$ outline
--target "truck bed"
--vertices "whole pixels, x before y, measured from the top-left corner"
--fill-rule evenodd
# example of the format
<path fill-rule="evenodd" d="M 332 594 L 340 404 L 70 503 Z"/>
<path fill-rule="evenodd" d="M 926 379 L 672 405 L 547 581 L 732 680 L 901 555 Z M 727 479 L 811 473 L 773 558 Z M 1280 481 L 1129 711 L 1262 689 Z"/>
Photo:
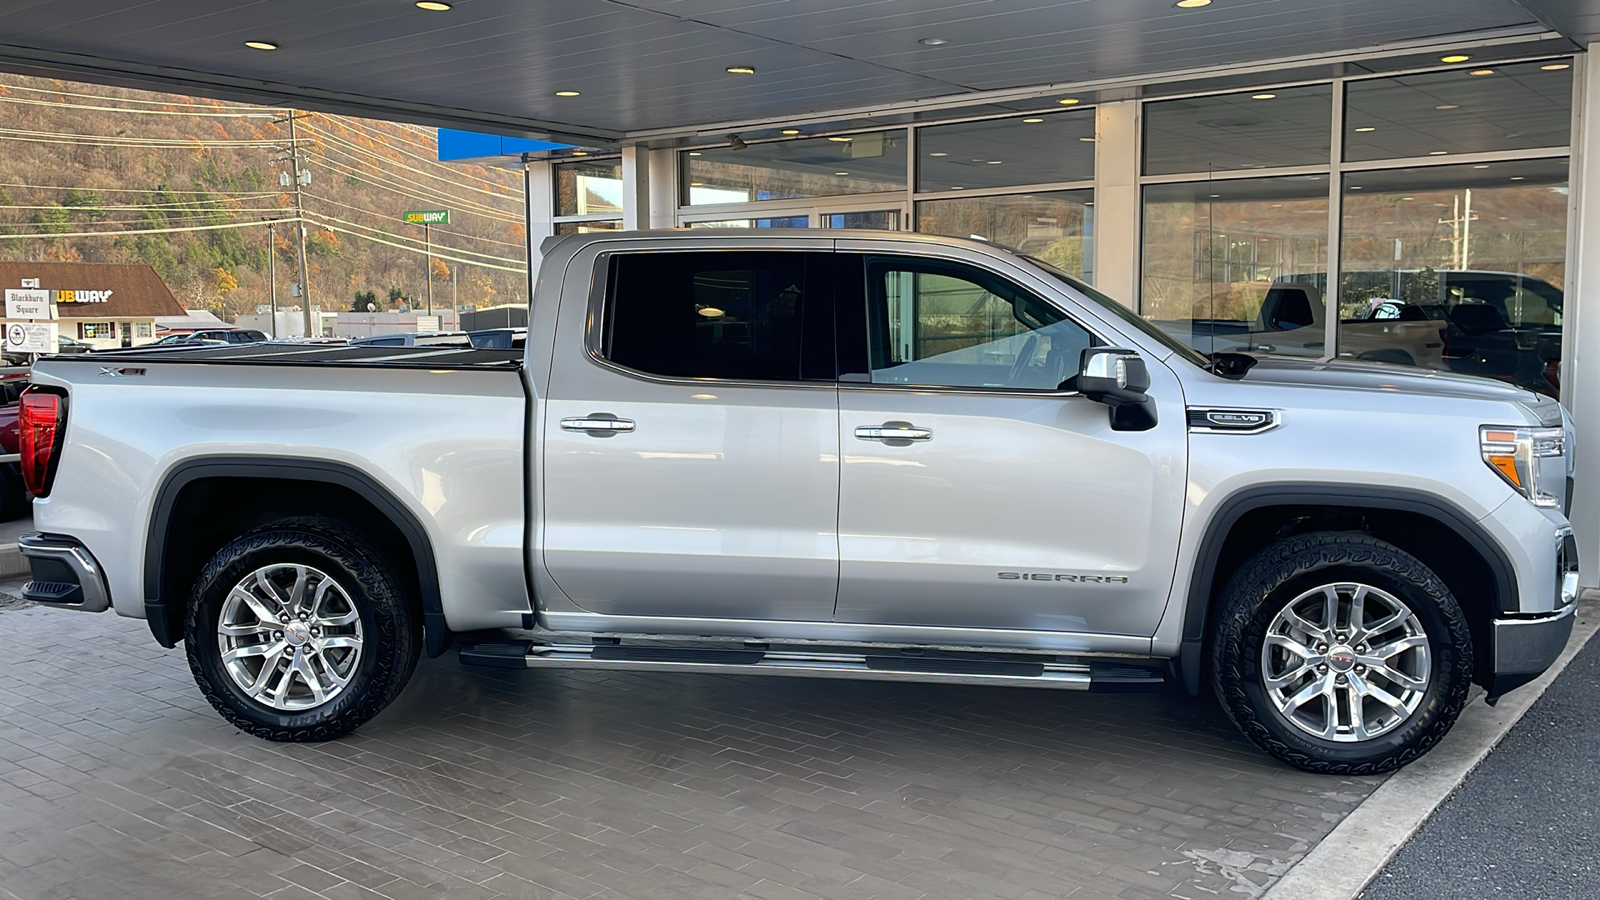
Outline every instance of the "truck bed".
<path fill-rule="evenodd" d="M 265 365 L 304 365 L 354 367 L 491 368 L 519 369 L 524 355 L 521 350 L 502 350 L 450 347 L 381 347 L 358 345 L 309 345 L 262 343 L 232 346 L 142 350 L 138 349 L 105 351 L 88 354 L 49 357 L 51 362 L 120 363 L 124 365 L 168 362 Z"/>

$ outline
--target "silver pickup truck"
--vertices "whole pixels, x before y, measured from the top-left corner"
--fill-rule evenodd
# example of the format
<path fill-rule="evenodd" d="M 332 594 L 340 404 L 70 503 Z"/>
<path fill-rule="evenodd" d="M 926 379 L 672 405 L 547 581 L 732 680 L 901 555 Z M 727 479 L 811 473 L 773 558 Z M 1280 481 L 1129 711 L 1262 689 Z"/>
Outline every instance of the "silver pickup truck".
<path fill-rule="evenodd" d="M 1213 692 L 1247 737 L 1287 764 L 1329 773 L 1383 772 L 1418 757 L 1447 733 L 1477 682 L 1491 700 L 1543 672 L 1570 636 L 1578 588 L 1576 548 L 1567 521 L 1570 425 L 1555 401 L 1501 383 L 1377 364 L 1202 356 L 1051 265 L 990 245 L 907 234 L 692 231 L 571 236 L 547 242 L 534 289 L 525 350 L 254 345 L 43 360 L 23 403 L 23 464 L 40 530 L 21 541 L 34 573 L 25 596 L 42 604 L 144 618 L 161 646 L 183 644 L 199 688 L 222 715 L 249 734 L 289 742 L 334 739 L 367 721 L 400 693 L 422 652 L 490 666 L 685 671 L 1126 691 L 1176 685 Z"/>

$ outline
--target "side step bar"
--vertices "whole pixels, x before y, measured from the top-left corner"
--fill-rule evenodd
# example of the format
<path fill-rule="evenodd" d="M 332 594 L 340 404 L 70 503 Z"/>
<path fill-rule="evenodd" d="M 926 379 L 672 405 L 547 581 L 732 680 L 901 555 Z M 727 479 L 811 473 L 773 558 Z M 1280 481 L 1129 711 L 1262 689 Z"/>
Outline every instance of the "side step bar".
<path fill-rule="evenodd" d="M 631 671 L 669 671 L 753 675 L 783 675 L 804 677 L 996 685 L 1119 692 L 1159 689 L 1165 681 L 1161 664 L 1074 658 L 1070 661 L 1042 654 L 926 654 L 913 649 L 784 647 L 753 643 L 716 648 L 624 644 L 602 637 L 592 644 L 519 641 L 477 643 L 463 646 L 459 653 L 462 664 L 504 668 L 580 668 Z"/>

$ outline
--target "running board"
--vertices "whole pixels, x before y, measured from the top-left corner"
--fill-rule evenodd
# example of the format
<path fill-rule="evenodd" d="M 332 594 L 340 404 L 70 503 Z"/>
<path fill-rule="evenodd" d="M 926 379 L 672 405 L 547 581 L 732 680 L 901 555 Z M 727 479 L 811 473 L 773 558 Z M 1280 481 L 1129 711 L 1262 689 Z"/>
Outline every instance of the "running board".
<path fill-rule="evenodd" d="M 460 649 L 460 662 L 470 665 L 505 668 L 579 668 L 630 671 L 668 671 L 752 675 L 782 675 L 803 677 L 1017 686 L 1074 690 L 1127 691 L 1159 689 L 1165 681 L 1161 664 L 1094 659 L 1066 661 L 1043 654 L 929 654 L 872 647 L 870 653 L 850 648 L 776 647 L 755 643 L 717 648 L 621 644 L 602 639 L 593 644 L 514 641 L 469 644 Z"/>

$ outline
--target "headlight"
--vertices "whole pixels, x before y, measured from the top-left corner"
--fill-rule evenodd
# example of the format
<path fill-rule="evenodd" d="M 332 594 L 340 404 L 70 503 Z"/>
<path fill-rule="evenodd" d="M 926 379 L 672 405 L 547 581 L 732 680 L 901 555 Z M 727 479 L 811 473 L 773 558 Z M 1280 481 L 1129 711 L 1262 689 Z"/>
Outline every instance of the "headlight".
<path fill-rule="evenodd" d="M 1537 506 L 1554 508 L 1562 505 L 1567 469 L 1565 458 L 1566 440 L 1564 429 L 1560 427 L 1531 427 L 1481 426 L 1480 439 L 1482 457 L 1506 482 Z"/>

